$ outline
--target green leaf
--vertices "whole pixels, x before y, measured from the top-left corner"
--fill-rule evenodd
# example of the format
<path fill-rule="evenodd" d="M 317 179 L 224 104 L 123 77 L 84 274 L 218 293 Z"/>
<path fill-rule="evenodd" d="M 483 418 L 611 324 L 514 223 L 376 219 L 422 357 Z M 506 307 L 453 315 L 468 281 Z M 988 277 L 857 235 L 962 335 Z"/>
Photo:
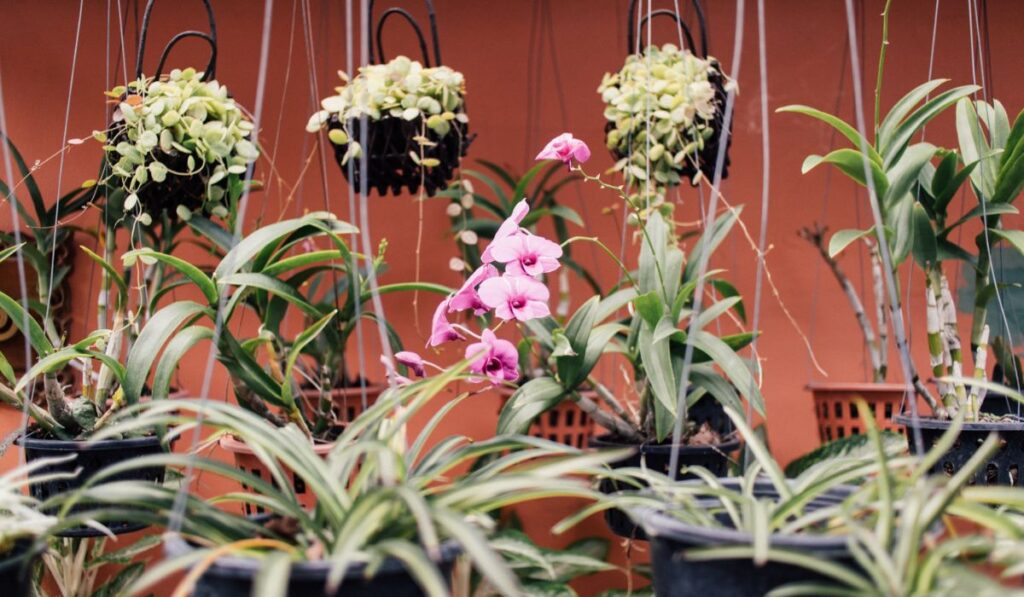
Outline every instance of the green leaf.
<path fill-rule="evenodd" d="M 114 282 L 118 289 L 119 305 L 127 305 L 128 301 L 129 293 L 128 287 L 123 275 L 115 269 L 112 264 L 83 245 L 78 247 L 103 269 L 107 272 L 108 278 Z"/>
<path fill-rule="evenodd" d="M 728 345 L 715 335 L 699 329 L 688 340 L 698 349 L 709 355 L 712 360 L 723 372 L 729 380 L 749 402 L 756 412 L 764 416 L 765 412 L 764 399 L 756 382 L 746 364 Z"/>
<path fill-rule="evenodd" d="M 840 230 L 833 234 L 829 242 L 828 253 L 830 257 L 834 258 L 848 247 L 852 243 L 862 238 L 872 235 L 874 231 L 873 227 L 865 230 L 849 229 Z"/>
<path fill-rule="evenodd" d="M 38 356 L 44 356 L 54 351 L 53 347 L 39 323 L 27 312 L 23 308 L 20 302 L 12 298 L 5 293 L 0 292 L 0 307 L 7 315 L 22 334 L 28 338 L 33 349 Z"/>
<path fill-rule="evenodd" d="M 989 205 L 977 205 L 966 214 L 955 222 L 944 229 L 941 234 L 945 237 L 956 228 L 976 218 L 982 218 L 986 216 L 1013 214 L 1018 214 L 1019 210 L 1011 204 L 1000 203 Z"/>
<path fill-rule="evenodd" d="M 636 311 L 647 324 L 653 328 L 665 314 L 665 307 L 658 295 L 654 290 L 635 297 L 633 303 Z"/>
<path fill-rule="evenodd" d="M 406 571 L 414 578 L 420 590 L 430 597 L 444 597 L 449 594 L 447 583 L 441 574 L 436 563 L 427 558 L 421 547 L 406 540 L 387 540 L 380 543 L 377 547 L 384 553 L 402 562 Z"/>
<path fill-rule="evenodd" d="M 198 343 L 204 340 L 212 340 L 214 331 L 210 328 L 196 325 L 187 327 L 183 329 L 169 341 L 160 358 L 154 376 L 151 390 L 153 400 L 164 399 L 168 397 L 173 375 L 185 354 Z"/>
<path fill-rule="evenodd" d="M 195 284 L 202 293 L 211 307 L 217 307 L 219 300 L 219 294 L 213 281 L 203 272 L 199 268 L 180 258 L 146 248 L 127 252 L 124 257 L 129 258 L 144 257 L 154 259 L 171 267 Z"/>
<path fill-rule="evenodd" d="M 980 87 L 973 85 L 955 87 L 942 93 L 928 101 L 894 129 L 890 137 L 879 144 L 879 152 L 885 159 L 884 165 L 887 170 L 901 157 L 904 147 L 920 128 L 936 116 L 959 100 L 977 91 Z"/>
<path fill-rule="evenodd" d="M 540 414 L 549 410 L 562 400 L 565 395 L 565 391 L 560 383 L 551 377 L 538 377 L 531 380 L 519 387 L 502 408 L 498 418 L 497 433 L 518 435 L 527 433 L 532 423 Z"/>
<path fill-rule="evenodd" d="M 666 419 L 674 419 L 677 412 L 678 389 L 676 373 L 673 368 L 670 342 L 667 338 L 656 341 L 654 337 L 654 327 L 646 323 L 640 326 L 638 341 L 638 347 L 643 370 L 648 380 L 650 389 L 655 399 L 654 407 L 669 415 Z M 675 329 L 675 324 L 665 316 L 665 320 Z M 664 439 L 664 434 L 659 432 L 658 437 L 659 441 Z"/>
<path fill-rule="evenodd" d="M 968 164 L 988 160 L 992 155 L 991 150 L 978 122 L 977 114 L 970 100 L 965 98 L 959 101 L 956 108 L 956 118 L 957 134 L 964 162 Z M 984 164 L 979 168 L 975 168 L 970 176 L 974 184 L 981 192 L 982 200 L 987 200 L 991 198 L 995 190 L 995 167 L 989 164 Z"/>
<path fill-rule="evenodd" d="M 990 234 L 1002 240 L 1005 240 L 1019 252 L 1024 256 L 1024 230 L 1011 230 L 989 229 Z"/>
<path fill-rule="evenodd" d="M 219 281 L 247 266 L 250 261 L 269 246 L 274 246 L 283 238 L 307 226 L 312 226 L 318 223 L 328 227 L 337 235 L 356 233 L 358 229 L 345 222 L 336 219 L 333 215 L 323 212 L 316 212 L 303 217 L 274 223 L 259 229 L 244 238 L 224 256 L 214 273 L 214 278 Z"/>
<path fill-rule="evenodd" d="M 240 287 L 239 292 L 246 287 L 265 291 L 283 299 L 299 308 L 307 316 L 318 318 L 322 316 L 321 311 L 311 304 L 291 286 L 275 278 L 259 273 L 237 273 L 225 277 L 217 281 L 221 284 L 231 285 Z"/>
<path fill-rule="evenodd" d="M 261 597 L 285 597 L 288 593 L 288 584 L 291 572 L 291 558 L 286 552 L 270 552 L 259 567 L 253 582 L 252 595 L 257 595 Z"/>
<path fill-rule="evenodd" d="M 913 239 L 913 256 L 918 265 L 923 268 L 937 265 L 937 250 L 936 235 L 924 206 L 919 203 L 914 203 L 912 210 L 912 220 L 914 228 Z"/>
<path fill-rule="evenodd" d="M 714 279 L 709 281 L 722 298 L 730 298 L 735 297 L 742 298 L 738 290 L 729 281 L 718 279 Z M 734 311 L 743 323 L 747 323 L 745 308 L 742 300 L 738 300 L 733 306 Z"/>
<path fill-rule="evenodd" d="M 910 191 L 913 185 L 918 179 L 923 168 L 930 162 L 936 151 L 936 147 L 927 143 L 919 143 L 909 147 L 901 157 L 887 173 L 890 188 L 883 194 L 879 193 L 879 197 L 883 199 L 883 205 L 887 207 L 893 204 Z"/>
<path fill-rule="evenodd" d="M 304 330 L 295 338 L 289 351 L 283 376 L 285 380 L 282 384 L 282 401 L 291 407 L 295 406 L 292 391 L 293 384 L 290 382 L 294 368 L 304 348 L 318 336 L 336 315 L 337 311 L 333 310 Z"/>
<path fill-rule="evenodd" d="M 924 100 L 937 88 L 948 81 L 948 79 L 935 79 L 919 85 L 896 102 L 878 127 L 878 141 L 880 147 L 888 145 L 894 134 L 897 127 L 906 117 L 917 104 Z"/>
<path fill-rule="evenodd" d="M 865 160 L 861 153 L 852 149 L 844 148 L 835 150 L 824 156 L 812 155 L 808 156 L 803 163 L 802 170 L 804 174 L 823 163 L 827 163 L 835 165 L 846 175 L 863 186 L 868 187 L 865 176 L 865 164 L 869 168 L 873 182 L 875 194 L 879 197 L 884 197 L 888 189 L 888 181 L 881 166 L 869 160 Z"/>
<path fill-rule="evenodd" d="M 126 401 L 130 404 L 137 402 L 148 379 L 153 362 L 169 338 L 173 336 L 182 324 L 202 314 L 212 315 L 206 306 L 190 301 L 179 301 L 166 306 L 155 313 L 146 324 L 133 345 L 126 362 L 126 374 L 123 388 Z"/>
<path fill-rule="evenodd" d="M 706 230 L 696 242 L 683 271 L 682 280 L 686 282 L 694 281 L 699 270 L 700 259 L 710 260 L 710 258 L 728 235 L 738 220 L 743 208 L 740 206 L 731 208 L 716 219 L 714 227 L 710 233 Z M 670 304 L 674 303 L 675 295 L 666 301 Z M 703 257 L 706 253 L 707 257 Z"/>
<path fill-rule="evenodd" d="M 867 147 L 868 151 L 869 159 L 878 166 L 882 166 L 882 158 L 875 150 L 860 134 L 854 127 L 834 116 L 813 108 L 801 105 L 791 105 L 777 109 L 776 112 L 786 112 L 803 114 L 820 120 L 828 124 L 834 128 L 848 139 L 858 151 L 863 147 Z"/>

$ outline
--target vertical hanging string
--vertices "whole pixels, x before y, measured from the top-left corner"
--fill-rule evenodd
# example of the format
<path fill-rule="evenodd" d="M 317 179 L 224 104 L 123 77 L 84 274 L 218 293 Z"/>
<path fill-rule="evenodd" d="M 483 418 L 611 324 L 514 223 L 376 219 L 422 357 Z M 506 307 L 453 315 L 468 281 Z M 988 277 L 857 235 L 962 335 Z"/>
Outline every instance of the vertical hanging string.
<path fill-rule="evenodd" d="M 197 412 L 197 417 L 180 486 L 176 494 L 168 522 L 168 533 L 179 533 L 182 528 L 189 490 L 195 470 L 195 462 L 198 457 L 196 449 L 201 439 L 204 416 L 202 407 Z M 260 61 L 257 82 L 251 142 L 257 146 L 264 105 L 273 15 L 273 0 L 264 0 L 264 9 Z M 226 303 L 226 292 L 221 292 L 219 296 L 211 345 L 204 372 L 200 395 L 198 399 L 202 405 L 209 401 L 209 393 L 212 381 L 213 369 L 224 324 L 224 310 Z M 231 245 L 236 246 L 241 238 L 252 187 L 247 184 L 240 200 Z M 251 181 L 255 163 L 248 163 L 245 180 Z"/>
<path fill-rule="evenodd" d="M 717 216 L 716 212 L 720 194 L 720 187 L 726 151 L 729 143 L 735 100 L 735 85 L 728 90 L 716 158 L 713 182 L 707 212 L 707 223 L 705 230 L 713 229 Z M 686 409 L 686 405 L 694 347 L 689 340 L 686 344 L 681 378 L 677 399 L 677 415 L 675 421 L 669 472 L 673 480 L 677 477 L 680 446 Z M 691 316 L 687 334 L 690 339 L 699 331 L 697 325 L 702 304 L 710 251 L 702 250 L 698 259 L 698 271 Z M 731 81 L 737 81 L 739 77 L 743 44 L 743 29 L 745 5 L 744 0 L 736 0 L 736 22 L 734 35 L 733 60 L 730 76 Z M 711 239 L 706 235 L 702 237 L 701 245 L 705 245 Z"/>
<path fill-rule="evenodd" d="M 751 384 L 757 384 L 761 377 L 762 371 L 757 345 L 759 338 L 759 328 L 763 287 L 763 275 L 765 264 L 765 255 L 769 210 L 770 173 L 771 166 L 770 157 L 770 136 L 768 104 L 768 85 L 766 35 L 764 0 L 758 0 L 758 38 L 762 140 L 762 176 L 761 217 L 758 246 L 758 257 L 755 276 L 755 290 L 752 329 L 754 335 L 751 342 L 751 352 L 756 376 L 752 378 Z M 753 418 L 753 410 L 749 400 L 746 405 L 746 418 L 749 423 Z"/>
<path fill-rule="evenodd" d="M 386 327 L 386 320 L 373 260 L 374 253 L 370 242 L 371 234 L 368 212 L 368 147 L 368 115 L 364 114 L 360 117 L 360 134 L 363 150 L 360 162 L 360 188 L 359 197 L 360 235 L 364 254 L 368 262 L 367 274 L 380 342 L 381 354 L 390 363 L 394 361 Z M 370 35 L 368 0 L 361 0 L 361 19 L 360 64 L 364 66 L 368 64 Z M 389 374 L 388 379 L 389 386 L 394 386 L 397 380 Z"/>
<path fill-rule="evenodd" d="M 15 245 L 22 245 L 21 223 L 20 216 L 16 205 L 15 192 L 16 187 L 12 162 L 10 142 L 10 131 L 7 123 L 3 88 L 2 69 L 0 67 L 0 129 L 5 139 L 3 150 L 4 160 L 5 179 L 10 182 L 7 195 L 5 199 L 9 207 Z M 21 306 L 23 310 L 21 329 L 28 330 L 30 317 L 28 291 L 25 263 L 23 252 L 19 250 L 16 255 L 17 271 Z M 26 398 L 22 406 L 20 429 L 23 434 L 27 432 L 29 421 L 29 410 L 32 393 L 27 393 Z M 23 355 L 26 372 L 32 368 L 32 351 L 27 333 L 23 333 Z M 25 462 L 25 450 L 19 450 L 19 463 L 23 466 Z"/>
<path fill-rule="evenodd" d="M 868 150 L 861 78 L 860 56 L 857 49 L 856 30 L 852 0 L 845 0 L 848 35 L 850 46 L 851 68 L 856 125 L 861 137 L 860 151 L 865 172 L 871 210 L 874 221 L 877 244 L 883 262 L 884 278 L 889 296 L 892 318 L 892 325 L 903 368 L 904 378 L 908 388 L 908 394 L 913 391 L 912 386 L 915 382 L 911 357 L 906 341 L 903 314 L 889 247 L 877 197 L 874 181 L 870 174 L 870 165 L 867 155 Z M 922 455 L 923 447 L 916 396 L 909 399 L 915 444 L 918 455 Z"/>

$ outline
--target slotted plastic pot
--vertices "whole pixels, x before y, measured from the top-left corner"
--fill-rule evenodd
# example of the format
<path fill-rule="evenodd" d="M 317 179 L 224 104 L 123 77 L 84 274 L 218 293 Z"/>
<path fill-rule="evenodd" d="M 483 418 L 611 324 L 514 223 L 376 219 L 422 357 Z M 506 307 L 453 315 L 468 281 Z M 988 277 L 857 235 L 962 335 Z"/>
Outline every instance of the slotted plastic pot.
<path fill-rule="evenodd" d="M 694 549 L 712 547 L 749 546 L 754 543 L 751 533 L 727 527 L 699 527 L 684 523 L 662 510 L 638 509 L 634 514 L 641 522 L 650 542 L 655 594 L 659 597 L 692 595 L 704 597 L 760 597 L 783 585 L 800 581 L 830 583 L 828 578 L 802 567 L 769 561 L 759 566 L 751 558 L 735 558 L 698 561 L 687 558 L 687 552 Z M 774 534 L 769 541 L 772 548 L 801 552 L 846 566 L 857 566 L 847 546 L 847 537 L 804 534 Z M 849 494 L 851 488 L 837 488 L 811 501 L 804 511 L 811 511 L 839 503 Z M 779 494 L 769 482 L 757 484 L 754 492 L 756 497 L 777 498 Z M 738 490 L 742 479 L 725 477 L 719 481 L 729 489 Z M 728 515 L 722 513 L 715 516 L 724 526 L 729 524 Z M 718 500 L 708 499 L 707 506 L 714 507 Z"/>
<path fill-rule="evenodd" d="M 562 400 L 553 408 L 539 415 L 531 425 L 528 433 L 532 436 L 545 439 L 578 448 L 584 448 L 591 444 L 597 428 L 596 422 L 572 400 Z M 515 393 L 510 388 L 500 387 L 498 391 L 502 397 L 502 406 Z M 594 391 L 583 391 L 581 394 L 592 399 L 596 398 Z"/>
<path fill-rule="evenodd" d="M 262 480 L 275 483 L 267 467 L 247 444 L 230 435 L 223 435 L 219 441 L 220 447 L 233 455 L 236 468 Z M 290 479 L 299 504 L 307 508 L 315 507 L 318 497 L 308 489 L 303 479 L 285 467 Z M 326 457 L 332 448 L 333 444 L 324 443 L 313 445 L 314 452 L 322 458 Z M 264 513 L 263 508 L 245 502 L 244 509 L 245 515 L 258 515 Z M 248 491 L 249 487 L 242 486 Z"/>
<path fill-rule="evenodd" d="M 932 474 L 954 475 L 962 468 L 991 433 L 998 433 L 1001 445 L 993 456 L 975 472 L 971 484 L 979 485 L 1024 486 L 1020 476 L 1024 469 L 1024 422 L 966 422 L 963 426 L 951 449 L 943 455 L 931 469 Z M 922 443 L 919 451 L 926 452 L 931 450 L 950 426 L 950 421 L 936 419 L 932 417 L 918 417 L 916 425 L 911 416 L 903 414 L 895 416 L 893 421 L 904 427 L 911 450 L 915 452 L 919 450 L 916 440 L 915 427 L 920 428 Z"/>
<path fill-rule="evenodd" d="M 55 440 L 36 438 L 29 434 L 18 439 L 16 443 L 23 448 L 27 462 L 50 457 L 62 457 L 76 453 L 76 458 L 42 467 L 33 472 L 33 476 L 55 473 L 72 473 L 80 469 L 76 478 L 52 480 L 44 483 L 31 483 L 30 494 L 38 500 L 44 501 L 54 496 L 76 490 L 100 471 L 112 465 L 122 463 L 137 457 L 159 454 L 166 452 L 159 437 L 153 436 L 135 438 L 104 440 L 96 442 Z M 165 466 L 154 466 L 132 469 L 106 479 L 106 481 L 147 481 L 161 485 L 165 478 Z M 134 523 L 112 521 L 103 523 L 113 534 L 121 534 L 137 531 L 148 526 Z M 93 537 L 103 535 L 101 531 L 87 527 L 78 527 L 62 531 L 59 535 L 63 537 Z M 84 504 L 72 507 L 71 514 L 88 510 L 92 507 Z"/>
<path fill-rule="evenodd" d="M 900 412 L 902 403 L 907 393 L 907 387 L 901 384 L 889 383 L 823 383 L 813 382 L 806 387 L 812 392 L 814 408 L 820 440 L 822 444 L 846 437 L 864 433 L 863 424 L 855 400 L 860 399 L 866 402 L 879 429 L 885 431 L 900 432 L 901 427 L 891 419 Z"/>
<path fill-rule="evenodd" d="M 349 568 L 339 589 L 331 593 L 324 591 L 331 562 L 324 561 L 298 562 L 292 563 L 286 593 L 291 596 L 364 597 L 419 597 L 425 594 L 400 561 L 393 558 L 386 558 L 370 579 L 365 577 L 367 568 L 365 564 L 355 564 Z M 192 597 L 248 597 L 253 594 L 254 581 L 265 560 L 235 556 L 220 556 L 201 575 L 191 593 Z M 450 582 L 455 561 L 461 550 L 455 542 L 450 541 L 441 544 L 441 557 L 438 563 L 443 578 Z M 178 557 L 192 552 L 195 548 L 179 536 L 175 535 L 165 538 L 165 551 L 168 557 Z"/>

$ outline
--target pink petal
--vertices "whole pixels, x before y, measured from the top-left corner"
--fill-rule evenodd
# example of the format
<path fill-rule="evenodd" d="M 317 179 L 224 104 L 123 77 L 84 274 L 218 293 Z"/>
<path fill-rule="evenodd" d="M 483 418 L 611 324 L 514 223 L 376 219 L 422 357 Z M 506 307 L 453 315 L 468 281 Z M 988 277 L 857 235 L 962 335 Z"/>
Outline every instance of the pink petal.
<path fill-rule="evenodd" d="M 396 361 L 412 370 L 414 374 L 420 377 L 425 377 L 425 372 L 424 361 L 417 353 L 409 351 L 401 351 L 394 354 L 394 356 Z"/>
<path fill-rule="evenodd" d="M 449 300 L 447 299 L 438 304 L 432 319 L 432 331 L 427 346 L 435 347 L 450 341 L 465 339 L 457 330 L 455 330 L 448 321 L 446 315 L 449 305 Z"/>

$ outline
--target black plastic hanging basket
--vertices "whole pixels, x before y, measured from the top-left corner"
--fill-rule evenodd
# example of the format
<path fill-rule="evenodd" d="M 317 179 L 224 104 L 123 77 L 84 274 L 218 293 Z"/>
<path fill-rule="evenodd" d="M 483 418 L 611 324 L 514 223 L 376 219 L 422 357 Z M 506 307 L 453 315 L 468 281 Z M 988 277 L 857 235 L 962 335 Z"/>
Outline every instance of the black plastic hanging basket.
<path fill-rule="evenodd" d="M 669 475 L 671 456 L 674 446 L 670 444 L 630 444 L 620 441 L 607 434 L 591 439 L 590 447 L 608 449 L 635 448 L 636 452 L 626 458 L 610 464 L 612 468 L 631 468 L 643 466 L 650 470 Z M 728 475 L 731 454 L 739 449 L 740 443 L 737 439 L 714 445 L 678 446 L 680 467 L 704 467 L 716 476 L 723 477 Z M 689 419 L 699 426 L 705 423 L 722 437 L 732 436 L 735 429 L 733 424 L 718 401 L 709 398 L 700 400 L 688 412 Z M 629 515 L 621 510 L 614 508 L 605 510 L 605 521 L 610 530 L 621 537 L 637 540 L 647 540 L 644 530 L 633 521 Z M 636 488 L 608 479 L 603 479 L 599 487 L 604 494 L 611 494 Z M 694 478 L 693 474 L 683 474 L 678 479 L 685 480 Z"/>
<path fill-rule="evenodd" d="M 107 467 L 139 457 L 165 453 L 159 437 L 153 436 L 124 439 L 101 440 L 96 442 L 53 440 L 34 437 L 30 434 L 18 439 L 17 443 L 24 449 L 25 459 L 28 463 L 43 458 L 65 457 L 72 453 L 77 456 L 73 459 L 55 463 L 39 469 L 33 473 L 40 476 L 55 473 L 79 473 L 73 478 L 52 480 L 45 483 L 31 483 L 30 496 L 40 501 L 78 489 L 87 481 Z M 165 466 L 153 466 L 133 469 L 122 474 L 116 475 L 107 481 L 147 481 L 162 485 L 165 478 Z M 143 529 L 146 525 L 114 521 L 102 523 L 114 534 L 122 534 Z M 63 537 L 91 537 L 104 535 L 99 530 L 84 526 L 65 530 L 58 534 Z M 85 504 L 71 507 L 71 514 L 88 511 L 93 507 Z"/>
<path fill-rule="evenodd" d="M 699 171 L 710 180 L 714 179 L 720 144 L 723 136 L 725 111 L 727 100 L 726 81 L 718 61 L 710 57 L 711 64 L 715 67 L 709 75 L 709 81 L 714 90 L 714 102 L 718 108 L 710 124 L 714 134 L 704 140 L 703 148 L 698 151 L 695 159 L 685 159 L 677 165 L 676 171 L 682 180 L 688 178 L 693 181 Z M 709 59 L 708 52 L 707 29 L 705 15 L 699 0 L 692 1 L 700 35 L 700 51 L 698 55 L 691 29 L 681 15 L 674 10 L 664 9 L 655 10 L 643 16 L 638 23 L 636 18 L 637 0 L 631 0 L 628 13 L 627 32 L 627 54 L 642 54 L 646 49 L 643 33 L 647 21 L 659 17 L 668 17 L 675 21 L 690 52 L 704 59 Z M 732 140 L 730 124 L 722 169 L 722 180 L 727 177 L 730 163 L 729 152 Z M 628 153 L 612 148 L 611 152 L 616 161 L 631 157 Z M 608 121 L 605 128 L 606 135 L 616 128 L 615 122 Z M 679 134 L 684 135 L 689 131 L 682 127 Z M 640 43 L 636 43 L 638 31 Z"/>
<path fill-rule="evenodd" d="M 45 550 L 45 544 L 28 539 L 19 539 L 13 543 L 6 553 L 0 554 L 0 585 L 3 589 L 3 595 L 11 597 L 28 597 L 33 594 L 33 571 L 40 558 L 41 553 Z"/>
<path fill-rule="evenodd" d="M 410 193 L 416 193 L 422 184 L 428 196 L 447 187 L 473 139 L 469 132 L 468 123 L 456 119 L 449 121 L 450 129 L 446 135 L 440 135 L 426 126 L 422 114 L 411 120 L 385 114 L 378 120 L 353 118 L 344 123 L 334 113 L 327 122 L 329 129 L 347 130 L 348 142 L 341 144 L 332 143 L 337 161 L 345 178 L 356 190 L 362 190 L 364 183 L 367 190 L 375 188 L 382 197 L 390 193 L 398 196 L 405 188 Z M 417 36 L 425 67 L 432 67 L 423 30 L 410 13 L 400 7 L 391 7 L 384 11 L 373 28 L 374 0 L 370 0 L 367 36 L 369 40 L 369 64 L 386 63 L 382 42 L 382 33 L 386 20 L 393 15 L 401 16 L 410 24 Z M 436 66 L 442 65 L 435 9 L 432 0 L 424 0 L 427 9 Z M 352 140 L 362 146 L 362 158 L 352 157 L 342 164 Z M 438 164 L 431 167 L 424 167 L 420 161 L 437 160 Z M 429 142 L 423 146 L 414 138 L 424 136 Z M 365 134 L 361 127 L 366 122 Z"/>
<path fill-rule="evenodd" d="M 166 211 L 171 217 L 175 217 L 175 211 L 166 207 L 182 205 L 191 212 L 203 206 L 207 198 L 207 182 L 214 168 L 213 164 L 208 164 L 197 172 L 187 176 L 169 174 L 161 183 L 151 179 L 140 187 L 136 194 L 144 212 L 155 214 Z M 183 31 L 173 36 L 163 49 L 153 77 L 158 80 L 163 73 L 168 56 L 178 43 L 189 38 L 198 38 L 210 45 L 210 58 L 201 78 L 204 83 L 215 78 L 218 53 L 217 31 L 214 14 L 209 0 L 202 0 L 209 22 L 209 33 L 192 30 Z M 154 159 L 162 163 L 172 172 L 189 172 L 188 161 L 190 155 L 173 149 L 166 151 L 159 146 L 153 149 Z M 136 58 L 135 81 L 143 78 L 143 66 L 151 14 L 156 0 L 149 0 L 146 5 L 139 33 L 139 44 Z M 128 132 L 114 121 L 108 128 L 113 146 L 125 138 Z M 129 88 L 122 100 L 138 92 Z"/>
<path fill-rule="evenodd" d="M 940 458 L 932 468 L 931 473 L 951 476 L 957 473 L 973 456 L 981 444 L 994 432 L 998 434 L 1000 441 L 999 448 L 987 463 L 976 471 L 970 485 L 983 485 L 1024 486 L 1020 475 L 1024 472 L 1024 422 L 981 422 L 965 422 L 956 440 L 950 450 Z M 912 416 L 901 414 L 893 418 L 894 422 L 904 426 L 912 453 L 931 451 L 950 426 L 951 422 L 930 417 L 918 417 L 916 425 Z M 917 447 L 915 427 L 919 429 L 923 446 Z"/>

